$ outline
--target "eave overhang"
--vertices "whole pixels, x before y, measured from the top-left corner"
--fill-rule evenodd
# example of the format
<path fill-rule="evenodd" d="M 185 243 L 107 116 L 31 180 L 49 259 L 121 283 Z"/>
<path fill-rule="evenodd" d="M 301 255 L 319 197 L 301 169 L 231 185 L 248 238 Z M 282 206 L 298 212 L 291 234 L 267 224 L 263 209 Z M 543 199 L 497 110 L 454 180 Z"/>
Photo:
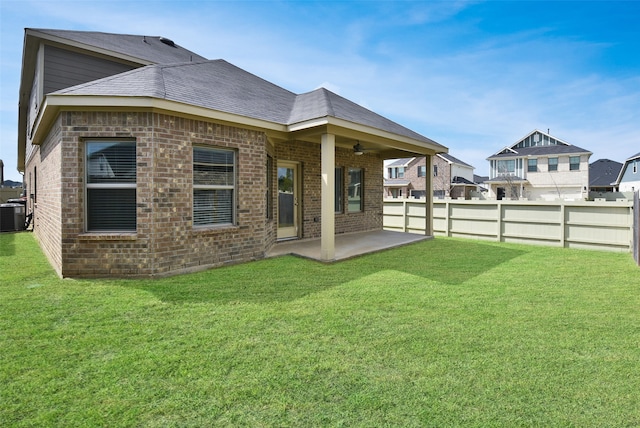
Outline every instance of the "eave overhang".
<path fill-rule="evenodd" d="M 447 148 L 435 142 L 419 140 L 360 124 L 329 116 L 289 125 L 258 119 L 169 100 L 147 97 L 99 96 L 79 95 L 51 94 L 46 96 L 34 126 L 35 130 L 32 141 L 35 146 L 41 144 L 60 111 L 155 111 L 187 117 L 193 117 L 264 131 L 271 142 L 299 140 L 320 143 L 322 134 L 334 134 L 336 138 L 336 146 L 350 149 L 358 140 L 369 151 L 376 153 L 385 159 L 405 157 L 412 155 L 422 156 L 448 152 Z M 26 136 L 18 142 L 23 158 L 26 145 Z"/>

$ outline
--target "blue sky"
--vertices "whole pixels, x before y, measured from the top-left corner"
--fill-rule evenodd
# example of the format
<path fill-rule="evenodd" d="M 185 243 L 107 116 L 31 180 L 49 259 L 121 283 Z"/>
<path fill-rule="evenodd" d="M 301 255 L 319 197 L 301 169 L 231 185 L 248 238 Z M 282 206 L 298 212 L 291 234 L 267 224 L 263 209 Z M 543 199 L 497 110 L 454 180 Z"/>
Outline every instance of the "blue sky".
<path fill-rule="evenodd" d="M 561 1 L 362 1 L 156 1 L 152 0 L 70 1 L 0 0 L 0 100 L 0 158 L 5 162 L 5 179 L 22 180 L 16 169 L 17 107 L 24 28 L 49 28 L 164 36 L 210 59 L 221 58 L 292 91 L 302 94 L 322 86 L 335 92 L 447 146 L 452 155 L 474 166 L 476 174 L 488 175 L 487 157 L 537 128 L 594 153 L 590 161 L 606 158 L 620 162 L 640 151 L 640 9 L 640 1 Z"/>

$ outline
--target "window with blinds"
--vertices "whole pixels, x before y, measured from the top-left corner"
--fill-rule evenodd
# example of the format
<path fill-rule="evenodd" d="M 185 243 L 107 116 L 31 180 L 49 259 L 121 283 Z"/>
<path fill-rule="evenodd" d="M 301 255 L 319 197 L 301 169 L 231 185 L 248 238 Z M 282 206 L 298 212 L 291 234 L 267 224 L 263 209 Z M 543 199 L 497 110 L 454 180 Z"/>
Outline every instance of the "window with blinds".
<path fill-rule="evenodd" d="M 136 141 L 99 141 L 86 141 L 86 231 L 136 231 Z"/>
<path fill-rule="evenodd" d="M 234 224 L 235 175 L 235 152 L 231 150 L 197 147 L 193 147 L 193 222 L 194 226 Z"/>

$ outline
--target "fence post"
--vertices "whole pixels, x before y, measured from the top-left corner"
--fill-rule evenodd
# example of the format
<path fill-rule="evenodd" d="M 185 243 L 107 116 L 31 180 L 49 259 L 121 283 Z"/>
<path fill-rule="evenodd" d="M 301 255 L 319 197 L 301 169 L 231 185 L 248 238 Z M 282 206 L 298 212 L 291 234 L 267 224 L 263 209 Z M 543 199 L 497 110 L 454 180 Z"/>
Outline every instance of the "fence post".
<path fill-rule="evenodd" d="M 407 199 L 405 198 L 403 198 L 403 224 L 402 231 L 405 232 L 407 231 L 408 213 Z"/>
<path fill-rule="evenodd" d="M 560 205 L 560 243 L 563 248 L 566 246 L 566 231 L 567 225 L 565 202 L 561 200 Z"/>
<path fill-rule="evenodd" d="M 446 234 L 447 237 L 451 237 L 451 212 L 450 214 L 451 206 L 451 201 L 445 199 L 445 209 L 446 207 L 445 214 Z"/>
<path fill-rule="evenodd" d="M 496 208 L 497 218 L 496 222 L 497 226 L 497 232 L 496 234 L 497 242 L 501 242 L 502 240 L 502 224 L 503 214 L 502 201 L 500 200 L 496 200 Z"/>
<path fill-rule="evenodd" d="M 633 245 L 633 257 L 635 260 L 637 265 L 640 266 L 640 201 L 640 189 L 633 196 L 633 211 L 631 215 L 633 216 L 633 239 L 632 237 Z"/>

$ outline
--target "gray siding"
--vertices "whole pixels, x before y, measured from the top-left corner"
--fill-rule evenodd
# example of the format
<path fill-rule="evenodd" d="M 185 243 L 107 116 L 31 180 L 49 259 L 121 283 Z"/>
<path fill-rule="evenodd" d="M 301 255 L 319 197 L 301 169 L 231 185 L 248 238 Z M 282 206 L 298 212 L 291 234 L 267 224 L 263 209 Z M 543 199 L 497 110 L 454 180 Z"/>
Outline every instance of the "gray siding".
<path fill-rule="evenodd" d="M 635 159 L 628 162 L 624 164 L 624 171 L 621 178 L 620 182 L 629 182 L 640 181 L 640 159 Z M 636 171 L 634 174 L 634 163 L 636 166 Z"/>
<path fill-rule="evenodd" d="M 133 66 L 62 49 L 47 45 L 45 48 L 44 60 L 45 64 L 44 71 L 44 94 L 113 75 L 121 73 L 135 68 Z"/>

